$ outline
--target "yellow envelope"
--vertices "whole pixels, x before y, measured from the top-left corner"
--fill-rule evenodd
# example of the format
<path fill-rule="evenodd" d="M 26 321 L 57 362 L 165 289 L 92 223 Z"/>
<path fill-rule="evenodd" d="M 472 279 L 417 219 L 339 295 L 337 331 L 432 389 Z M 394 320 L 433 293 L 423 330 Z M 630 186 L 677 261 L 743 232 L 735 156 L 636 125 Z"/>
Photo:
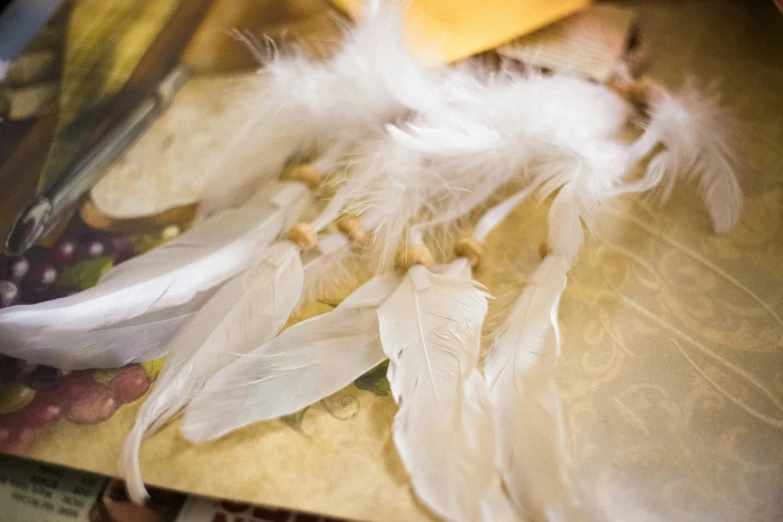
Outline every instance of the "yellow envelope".
<path fill-rule="evenodd" d="M 494 48 L 564 17 L 590 4 L 590 0 L 410 0 L 405 10 L 406 34 L 413 49 L 424 54 L 429 61 L 453 61 Z M 331 0 L 340 8 L 355 16 L 361 15 L 364 0 Z"/>

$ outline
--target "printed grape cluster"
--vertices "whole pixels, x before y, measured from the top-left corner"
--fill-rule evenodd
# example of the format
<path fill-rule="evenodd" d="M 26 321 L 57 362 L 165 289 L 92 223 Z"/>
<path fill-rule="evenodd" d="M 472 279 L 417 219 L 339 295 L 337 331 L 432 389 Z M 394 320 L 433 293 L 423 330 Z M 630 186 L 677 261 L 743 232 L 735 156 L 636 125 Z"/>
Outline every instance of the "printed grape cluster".
<path fill-rule="evenodd" d="M 0 355 L 0 452 L 20 454 L 28 448 L 42 429 L 53 426 L 61 419 L 80 424 L 94 424 L 107 420 L 123 405 L 137 400 L 146 394 L 154 377 L 155 364 L 132 365 L 116 370 L 88 370 L 68 372 Z M 31 304 L 62 297 L 78 292 L 96 284 L 101 275 L 113 266 L 179 235 L 179 227 L 169 227 L 155 232 L 133 235 L 108 234 L 89 228 L 77 219 L 72 222 L 59 240 L 50 247 L 36 246 L 20 257 L 0 256 L 0 308 L 21 304 Z"/>
<path fill-rule="evenodd" d="M 119 407 L 142 397 L 151 385 L 150 376 L 141 365 L 132 365 L 111 372 L 94 370 L 78 371 L 67 373 L 48 366 L 37 365 L 16 359 L 6 358 L 0 362 L 0 452 L 16 454 L 24 452 L 34 440 L 39 430 L 53 425 L 63 418 L 77 424 L 93 424 L 105 421 L 113 415 Z"/>
<path fill-rule="evenodd" d="M 133 235 L 110 234 L 91 229 L 76 218 L 59 240 L 52 247 L 35 246 L 21 256 L 15 257 L 0 256 L 0 309 L 17 304 L 32 304 L 69 295 L 94 285 L 102 274 L 111 267 L 177 236 L 180 232 L 180 227 L 170 226 L 158 232 Z"/>

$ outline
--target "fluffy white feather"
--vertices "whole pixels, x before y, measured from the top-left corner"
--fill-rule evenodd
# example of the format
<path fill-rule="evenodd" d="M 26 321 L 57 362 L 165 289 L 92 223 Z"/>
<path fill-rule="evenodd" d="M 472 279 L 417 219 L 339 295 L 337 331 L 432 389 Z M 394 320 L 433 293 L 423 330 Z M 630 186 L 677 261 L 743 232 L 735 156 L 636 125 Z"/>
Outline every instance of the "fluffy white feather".
<path fill-rule="evenodd" d="M 583 241 L 582 221 L 590 228 L 598 217 L 600 209 L 614 197 L 621 186 L 624 173 L 625 148 L 617 142 L 608 140 L 583 140 L 571 146 L 544 155 L 533 165 L 538 198 L 543 199 L 556 193 L 548 215 L 549 231 L 548 238 L 549 250 L 570 260 L 576 257 Z"/>
<path fill-rule="evenodd" d="M 482 171 L 470 170 L 459 163 L 475 151 L 475 147 L 486 146 L 488 140 L 499 141 L 495 133 L 483 126 L 474 124 L 460 115 L 460 109 L 452 103 L 448 108 L 423 109 L 409 120 L 423 127 L 414 127 L 425 135 L 413 135 L 394 126 L 387 126 L 387 134 L 376 139 L 366 141 L 357 150 L 356 158 L 350 162 L 351 181 L 343 187 L 340 194 L 345 200 L 344 208 L 351 213 L 364 215 L 367 229 L 373 230 L 373 251 L 370 257 L 377 257 L 380 269 L 391 269 L 391 263 L 410 224 L 423 219 L 430 221 L 436 216 L 455 212 L 459 217 L 466 213 L 496 190 L 498 183 L 487 183 Z M 444 139 L 451 140 L 452 146 L 441 156 L 439 147 Z M 439 87 L 445 90 L 452 80 L 445 77 Z M 474 148 L 464 149 L 470 143 Z"/>
<path fill-rule="evenodd" d="M 719 107 L 717 97 L 700 94 L 693 86 L 688 85 L 675 95 L 663 93 L 653 106 L 649 123 L 645 132 L 629 150 L 628 164 L 635 163 L 652 152 L 660 144 L 666 148 L 653 156 L 648 165 L 644 179 L 628 188 L 633 191 L 653 190 L 652 195 L 661 202 L 668 199 L 678 181 L 687 180 L 694 182 L 709 213 L 716 232 L 723 233 L 731 229 L 740 219 L 743 203 L 742 192 L 735 173 L 737 160 L 733 142 L 734 124 Z"/>
<path fill-rule="evenodd" d="M 352 183 L 344 187 L 342 194 L 346 202 L 345 208 L 348 213 L 365 215 L 366 229 L 372 231 L 373 251 L 369 256 L 377 259 L 379 269 L 390 269 L 400 240 L 404 234 L 409 222 L 430 202 L 426 195 L 431 192 L 434 182 L 441 189 L 446 183 L 431 176 L 431 172 L 423 162 L 423 155 L 401 146 L 387 136 L 364 144 L 352 166 Z"/>
<path fill-rule="evenodd" d="M 276 336 L 288 319 L 301 294 L 304 275 L 300 256 L 295 245 L 289 242 L 281 242 L 269 248 L 257 266 L 237 276 L 220 288 L 170 344 L 164 366 L 152 390 L 137 415 L 136 422 L 127 439 L 119 463 L 119 470 L 126 483 L 130 497 L 136 502 L 142 502 L 147 496 L 139 468 L 139 450 L 143 438 L 171 419 L 212 376 L 236 358 L 258 344 L 264 344 Z"/>
<path fill-rule="evenodd" d="M 476 82 L 473 94 L 454 106 L 458 115 L 443 119 L 437 113 L 431 121 L 413 122 L 395 134 L 398 138 L 407 133 L 406 145 L 444 158 L 455 156 L 457 162 L 464 162 L 466 154 L 478 152 L 483 153 L 475 161 L 491 161 L 503 177 L 514 176 L 535 156 L 541 144 L 573 145 L 583 139 L 604 139 L 614 137 L 627 121 L 631 113 L 628 103 L 605 87 L 575 78 L 555 75 L 551 76 L 499 74 L 482 83 Z"/>
<path fill-rule="evenodd" d="M 482 82 L 477 81 L 468 89 L 471 93 L 452 105 L 457 116 L 445 118 L 438 114 L 417 119 L 404 128 L 390 127 L 391 136 L 404 148 L 422 154 L 421 164 L 426 166 L 429 177 L 448 185 L 452 198 L 441 198 L 451 210 L 438 212 L 463 215 L 485 201 L 488 196 L 509 181 L 540 184 L 552 177 L 545 171 L 558 161 L 570 161 L 574 150 L 584 151 L 586 142 L 600 146 L 617 134 L 629 118 L 630 109 L 627 103 L 607 88 L 571 77 L 501 74 Z M 560 180 L 549 192 L 562 185 Z"/>
<path fill-rule="evenodd" d="M 140 339 L 135 339 L 133 356 L 115 352 L 131 341 L 108 343 L 103 350 L 97 343 L 116 334 L 116 328 L 132 323 L 135 332 L 144 332 L 148 352 L 169 340 L 174 329 L 156 327 L 146 323 L 160 319 L 156 313 L 187 304 L 199 295 L 219 285 L 249 265 L 300 212 L 309 199 L 307 187 L 297 183 L 272 184 L 242 207 L 225 211 L 204 222 L 167 244 L 120 265 L 106 274 L 96 286 L 73 296 L 33 305 L 14 306 L 0 311 L 0 344 L 7 355 L 64 368 L 105 366 L 108 361 L 125 361 L 142 357 L 146 353 Z M 286 204 L 282 205 L 273 198 L 283 191 L 287 194 Z M 173 326 L 177 321 L 168 317 L 167 325 Z"/>
<path fill-rule="evenodd" d="M 469 267 L 463 259 L 450 264 L 445 274 L 435 274 L 420 265 L 412 267 L 400 286 L 377 312 L 383 348 L 390 360 L 388 376 L 393 396 L 400 406 L 393 425 L 393 438 L 402 461 L 411 478 L 414 492 L 428 507 L 446 520 L 476 521 L 482 519 L 482 512 L 497 514 L 501 510 L 489 505 L 501 501 L 498 476 L 490 457 L 494 452 L 492 417 L 486 385 L 476 367 L 479 354 L 482 323 L 487 311 L 487 294 L 471 279 Z"/>
<path fill-rule="evenodd" d="M 553 379 L 553 370 L 560 350 L 560 338 L 557 315 L 560 297 L 565 287 L 569 261 L 562 257 L 550 255 L 541 263 L 508 317 L 497 333 L 485 364 L 485 373 L 494 407 L 497 438 L 497 467 L 502 470 L 506 488 L 521 513 L 533 520 L 579 521 L 584 519 L 579 516 L 578 501 L 570 489 L 566 474 L 569 458 L 566 446 L 567 434 L 558 392 Z"/>
<path fill-rule="evenodd" d="M 183 436 L 194 442 L 214 439 L 251 423 L 293 413 L 338 391 L 384 360 L 385 356 L 379 340 L 377 309 L 399 285 L 400 278 L 394 274 L 385 274 L 371 279 L 333 310 L 294 325 L 273 340 L 231 363 L 215 375 L 187 407 L 182 427 Z"/>
<path fill-rule="evenodd" d="M 259 102 L 246 127 L 238 133 L 237 146 L 227 152 L 227 165 L 217 170 L 201 205 L 201 212 L 205 215 L 242 201 L 248 189 L 277 174 L 288 159 L 314 150 L 327 151 L 331 149 L 346 150 L 388 122 L 394 121 L 412 110 L 435 110 L 442 105 L 438 90 L 433 88 L 437 72 L 422 68 L 405 47 L 399 9 L 381 5 L 347 33 L 340 48 L 331 59 L 323 62 L 313 62 L 301 53 L 293 52 L 285 56 L 274 52 L 261 73 Z"/>

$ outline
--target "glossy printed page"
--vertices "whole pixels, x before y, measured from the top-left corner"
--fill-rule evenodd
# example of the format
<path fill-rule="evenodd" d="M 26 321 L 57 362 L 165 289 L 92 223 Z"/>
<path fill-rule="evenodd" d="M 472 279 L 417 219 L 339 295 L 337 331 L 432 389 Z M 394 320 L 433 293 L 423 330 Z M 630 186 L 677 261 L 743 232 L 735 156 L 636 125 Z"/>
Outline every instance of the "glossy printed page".
<path fill-rule="evenodd" d="M 601 520 L 681 520 L 774 521 L 783 518 L 783 346 L 783 167 L 781 114 L 783 110 L 783 18 L 771 2 L 634 0 L 622 3 L 637 10 L 639 23 L 653 50 L 650 74 L 675 88 L 686 74 L 707 82 L 718 77 L 724 101 L 743 124 L 745 210 L 740 225 L 728 235 L 713 235 L 706 211 L 688 185 L 679 186 L 674 199 L 661 209 L 631 196 L 604 212 L 573 268 L 560 308 L 563 349 L 556 375 L 570 431 L 570 443 L 589 510 Z M 431 520 L 414 498 L 391 439 L 391 423 L 396 411 L 382 366 L 331 397 L 284 419 L 258 423 L 204 445 L 191 445 L 179 434 L 177 422 L 163 428 L 142 446 L 141 467 L 145 478 L 155 485 L 201 494 L 362 520 Z M 87 372 L 64 375 L 26 368 L 10 389 L 3 384 L 2 423 L 12 418 L 38 426 L 18 440 L 17 450 L 24 456 L 113 475 L 122 444 L 157 367 L 148 365 L 117 372 Z M 527 278 L 537 264 L 539 247 L 546 234 L 546 205 L 525 203 L 487 239 L 485 268 L 477 275 L 493 295 L 517 297 L 520 289 L 510 281 Z M 61 287 L 86 285 L 117 259 L 111 252 L 141 251 L 175 235 L 179 229 L 160 228 L 102 244 L 103 254 L 74 263 Z M 75 395 L 54 409 L 39 408 L 38 417 L 6 416 L 43 403 L 58 383 L 69 383 Z M 343 296 L 336 292 L 334 298 L 314 306 L 310 313 L 326 311 Z"/>

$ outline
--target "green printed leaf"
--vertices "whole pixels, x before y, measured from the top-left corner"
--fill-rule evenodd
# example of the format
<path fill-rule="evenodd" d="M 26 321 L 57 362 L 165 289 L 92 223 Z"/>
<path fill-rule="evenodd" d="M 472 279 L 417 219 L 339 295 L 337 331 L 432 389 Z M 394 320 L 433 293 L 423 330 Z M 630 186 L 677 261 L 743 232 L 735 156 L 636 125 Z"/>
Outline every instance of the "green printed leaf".
<path fill-rule="evenodd" d="M 164 358 L 154 359 L 156 360 L 145 361 L 141 363 L 142 367 L 150 380 L 151 381 L 155 381 L 162 369 L 165 361 L 165 356 Z"/>
<path fill-rule="evenodd" d="M 35 390 L 26 387 L 20 383 L 0 383 L 0 414 L 8 414 L 21 409 L 31 402 L 36 393 Z"/>
<path fill-rule="evenodd" d="M 93 375 L 93 379 L 98 383 L 106 386 L 118 375 L 124 370 L 121 368 L 113 368 L 111 369 L 98 369 L 94 371 Z"/>
<path fill-rule="evenodd" d="M 86 260 L 65 268 L 61 273 L 56 282 L 56 288 L 61 289 L 81 291 L 96 285 L 101 276 L 113 267 L 114 263 L 114 259 L 109 256 L 102 256 Z"/>
<path fill-rule="evenodd" d="M 309 406 L 308 406 L 292 414 L 280 417 L 281 421 L 296 431 L 302 433 L 302 428 L 301 426 Z"/>
<path fill-rule="evenodd" d="M 357 388 L 370 392 L 377 396 L 387 396 L 390 392 L 390 386 L 386 375 L 389 363 L 388 360 L 382 363 L 360 377 L 353 382 Z"/>

